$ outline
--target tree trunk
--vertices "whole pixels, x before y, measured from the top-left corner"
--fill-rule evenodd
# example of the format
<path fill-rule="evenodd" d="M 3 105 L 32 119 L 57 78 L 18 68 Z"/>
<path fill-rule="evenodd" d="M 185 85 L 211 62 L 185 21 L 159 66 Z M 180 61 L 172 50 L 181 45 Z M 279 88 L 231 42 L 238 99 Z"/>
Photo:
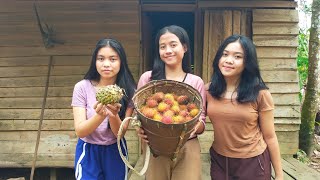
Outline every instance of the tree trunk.
<path fill-rule="evenodd" d="M 318 92 L 319 83 L 320 79 L 319 74 L 320 48 L 319 44 L 320 32 L 320 0 L 313 0 L 312 9 L 311 26 L 310 30 L 309 49 L 309 61 L 308 74 L 308 78 L 305 96 L 305 99 L 302 105 L 301 116 L 301 120 L 299 142 L 299 147 L 306 152 L 308 156 L 311 156 L 313 150 L 314 142 L 313 140 L 314 136 L 314 130 L 315 120 L 316 114 L 318 110 L 319 97 Z"/>

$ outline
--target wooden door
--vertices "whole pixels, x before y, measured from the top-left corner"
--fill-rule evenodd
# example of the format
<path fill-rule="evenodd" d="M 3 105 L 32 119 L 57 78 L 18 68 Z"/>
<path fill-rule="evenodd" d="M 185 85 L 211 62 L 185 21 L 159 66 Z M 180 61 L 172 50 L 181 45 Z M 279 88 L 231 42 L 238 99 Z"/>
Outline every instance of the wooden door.
<path fill-rule="evenodd" d="M 212 63 L 218 48 L 222 41 L 229 36 L 233 34 L 240 34 L 245 35 L 251 38 L 252 31 L 251 20 L 252 14 L 250 10 L 244 10 L 208 10 L 204 12 L 204 25 L 203 48 L 203 58 L 202 77 L 205 83 L 209 82 L 212 74 Z"/>
<path fill-rule="evenodd" d="M 142 63 L 141 61 L 140 66 L 139 75 L 140 75 L 145 72 L 145 71 L 150 70 L 152 63 L 151 59 L 153 58 L 152 55 L 152 48 L 154 44 L 152 40 L 152 36 L 153 26 L 151 18 L 145 13 L 142 13 L 142 23 L 141 21 L 142 27 L 142 32 L 143 34 L 141 36 L 142 43 L 140 48 L 142 49 Z"/>

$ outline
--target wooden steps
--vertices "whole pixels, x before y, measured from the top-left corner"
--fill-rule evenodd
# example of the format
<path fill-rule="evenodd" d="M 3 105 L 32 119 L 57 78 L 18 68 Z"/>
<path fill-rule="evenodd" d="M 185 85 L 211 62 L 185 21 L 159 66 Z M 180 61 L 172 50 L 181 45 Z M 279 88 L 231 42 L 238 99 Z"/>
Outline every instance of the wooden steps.
<path fill-rule="evenodd" d="M 300 162 L 296 159 L 292 157 L 283 157 L 282 160 L 282 165 L 284 173 L 284 180 L 316 180 L 320 179 L 320 172 L 317 171 Z M 274 172 L 272 175 L 274 179 Z"/>

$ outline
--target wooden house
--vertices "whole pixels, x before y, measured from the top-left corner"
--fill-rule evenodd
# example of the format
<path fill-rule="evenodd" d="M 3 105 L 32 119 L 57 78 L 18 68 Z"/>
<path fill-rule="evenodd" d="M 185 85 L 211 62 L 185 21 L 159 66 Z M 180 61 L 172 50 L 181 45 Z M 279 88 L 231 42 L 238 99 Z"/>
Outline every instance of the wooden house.
<path fill-rule="evenodd" d="M 184 27 L 190 36 L 192 44 L 194 73 L 202 77 L 207 83 L 211 74 L 211 65 L 217 48 L 223 39 L 234 33 L 243 34 L 251 37 L 256 45 L 261 69 L 263 77 L 269 87 L 275 102 L 275 124 L 282 154 L 291 156 L 297 152 L 300 117 L 300 111 L 298 77 L 296 68 L 298 24 L 297 2 L 293 0 L 176 0 L 70 0 L 66 1 L 52 0 L 0 0 L 0 148 L 0 167 L 31 167 L 35 149 L 40 119 L 43 119 L 36 167 L 73 167 L 74 153 L 77 138 L 74 131 L 71 104 L 72 91 L 75 83 L 82 79 L 88 67 L 95 44 L 101 37 L 113 37 L 121 41 L 125 48 L 129 62 L 129 66 L 137 80 L 144 71 L 149 70 L 152 64 L 151 57 L 154 37 L 157 30 L 166 25 L 175 24 Z M 130 161 L 133 165 L 140 155 L 139 141 L 134 130 L 129 130 L 126 135 L 129 149 Z M 202 153 L 207 155 L 213 139 L 213 129 L 208 120 L 206 132 L 200 136 Z"/>

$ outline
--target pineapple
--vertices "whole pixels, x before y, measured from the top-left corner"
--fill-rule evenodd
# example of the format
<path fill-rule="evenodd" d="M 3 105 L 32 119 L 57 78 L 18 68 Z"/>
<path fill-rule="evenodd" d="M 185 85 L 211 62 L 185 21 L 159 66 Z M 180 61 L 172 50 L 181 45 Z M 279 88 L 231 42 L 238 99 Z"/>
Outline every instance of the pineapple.
<path fill-rule="evenodd" d="M 118 103 L 120 101 L 124 94 L 123 95 L 123 91 L 119 86 L 115 85 L 109 85 L 98 89 L 97 93 L 96 94 L 97 101 L 105 105 L 108 104 Z"/>

